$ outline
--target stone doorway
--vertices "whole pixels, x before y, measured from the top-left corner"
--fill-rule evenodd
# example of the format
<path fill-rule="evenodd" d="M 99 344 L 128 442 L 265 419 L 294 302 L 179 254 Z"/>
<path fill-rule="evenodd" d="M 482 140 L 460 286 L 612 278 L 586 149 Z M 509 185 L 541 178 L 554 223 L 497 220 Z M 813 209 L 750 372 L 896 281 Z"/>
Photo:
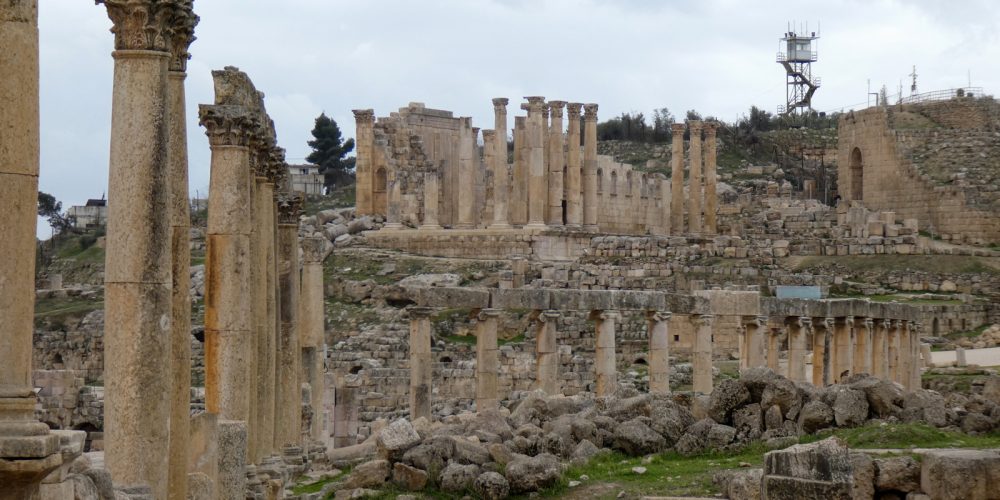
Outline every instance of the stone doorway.
<path fill-rule="evenodd" d="M 855 147 L 851 153 L 849 167 L 850 165 L 851 181 L 851 200 L 863 200 L 863 168 L 862 155 L 860 149 Z"/>

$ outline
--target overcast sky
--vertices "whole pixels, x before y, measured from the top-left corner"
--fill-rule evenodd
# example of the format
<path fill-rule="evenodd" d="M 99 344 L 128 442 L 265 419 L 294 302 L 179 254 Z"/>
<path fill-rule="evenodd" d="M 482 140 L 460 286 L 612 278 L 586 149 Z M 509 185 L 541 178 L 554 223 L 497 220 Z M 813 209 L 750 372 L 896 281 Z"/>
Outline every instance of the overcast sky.
<path fill-rule="evenodd" d="M 187 88 L 191 191 L 204 195 L 209 183 L 209 146 L 197 122 L 197 104 L 213 102 L 210 70 L 233 64 L 247 72 L 261 92 L 290 162 L 304 161 L 314 118 L 323 110 L 337 121 L 346 137 L 354 137 L 353 108 L 373 108 L 380 117 L 415 100 L 473 118 L 474 126 L 493 127 L 491 97 L 510 97 L 512 117 L 521 96 L 541 95 L 551 99 L 600 103 L 600 120 L 625 112 L 667 107 L 678 117 L 690 108 L 732 122 L 753 104 L 773 112 L 785 99 L 783 68 L 775 62 L 779 39 L 791 21 L 809 24 L 809 31 L 821 31 L 813 73 L 822 77 L 822 86 L 813 99 L 816 110 L 827 111 L 865 107 L 868 79 L 874 93 L 884 83 L 894 95 L 901 80 L 908 95 L 910 66 L 917 65 L 919 92 L 967 85 L 970 71 L 972 84 L 993 93 L 998 87 L 1000 3 L 987 0 L 949 1 L 767 1 L 709 0 L 687 1 L 618 0 L 194 0 L 200 20 L 192 50 Z M 40 0 L 42 149 L 40 188 L 55 195 L 67 207 L 101 195 L 107 188 L 113 62 L 111 56 L 113 38 L 105 9 L 88 0 Z"/>

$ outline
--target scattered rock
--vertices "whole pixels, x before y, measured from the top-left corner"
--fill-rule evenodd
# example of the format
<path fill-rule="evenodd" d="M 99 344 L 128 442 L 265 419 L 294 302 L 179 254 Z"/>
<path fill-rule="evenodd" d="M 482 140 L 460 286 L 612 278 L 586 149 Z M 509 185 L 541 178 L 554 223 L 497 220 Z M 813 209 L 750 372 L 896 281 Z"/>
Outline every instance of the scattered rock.
<path fill-rule="evenodd" d="M 481 497 L 485 500 L 501 500 L 508 497 L 510 490 L 510 486 L 506 478 L 499 473 L 490 471 L 482 473 L 473 483 L 473 490 Z"/>

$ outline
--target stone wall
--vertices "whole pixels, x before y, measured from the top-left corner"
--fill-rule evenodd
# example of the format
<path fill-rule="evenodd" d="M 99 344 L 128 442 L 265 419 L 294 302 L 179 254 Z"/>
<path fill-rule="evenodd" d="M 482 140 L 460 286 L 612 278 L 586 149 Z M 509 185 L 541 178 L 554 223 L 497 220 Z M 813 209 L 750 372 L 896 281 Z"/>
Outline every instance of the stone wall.
<path fill-rule="evenodd" d="M 845 114 L 839 122 L 838 156 L 839 192 L 845 200 L 860 200 L 869 208 L 891 210 L 903 217 L 918 219 L 920 229 L 939 234 L 945 239 L 982 244 L 1000 242 L 1000 208 L 995 184 L 978 179 L 996 179 L 998 157 L 989 156 L 1000 139 L 991 133 L 996 127 L 999 112 L 992 98 L 960 98 L 933 103 L 908 106 L 901 109 L 877 107 Z M 944 173 L 944 179 L 923 168 L 929 165 Z M 954 141 L 963 141 L 960 148 L 941 147 Z M 980 146 L 963 143 L 979 139 Z M 983 196 L 984 189 L 994 194 Z M 976 131 L 988 132 L 975 136 Z M 932 161 L 928 152 L 935 153 Z"/>

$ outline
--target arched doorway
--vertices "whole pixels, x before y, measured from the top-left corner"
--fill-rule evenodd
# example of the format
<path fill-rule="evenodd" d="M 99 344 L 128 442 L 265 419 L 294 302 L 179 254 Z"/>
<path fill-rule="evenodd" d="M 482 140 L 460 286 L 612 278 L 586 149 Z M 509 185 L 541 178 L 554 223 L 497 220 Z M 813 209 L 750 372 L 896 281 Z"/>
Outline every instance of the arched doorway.
<path fill-rule="evenodd" d="M 862 155 L 860 149 L 855 147 L 851 153 L 849 167 L 850 167 L 851 189 L 851 200 L 863 200 L 863 170 Z"/>

